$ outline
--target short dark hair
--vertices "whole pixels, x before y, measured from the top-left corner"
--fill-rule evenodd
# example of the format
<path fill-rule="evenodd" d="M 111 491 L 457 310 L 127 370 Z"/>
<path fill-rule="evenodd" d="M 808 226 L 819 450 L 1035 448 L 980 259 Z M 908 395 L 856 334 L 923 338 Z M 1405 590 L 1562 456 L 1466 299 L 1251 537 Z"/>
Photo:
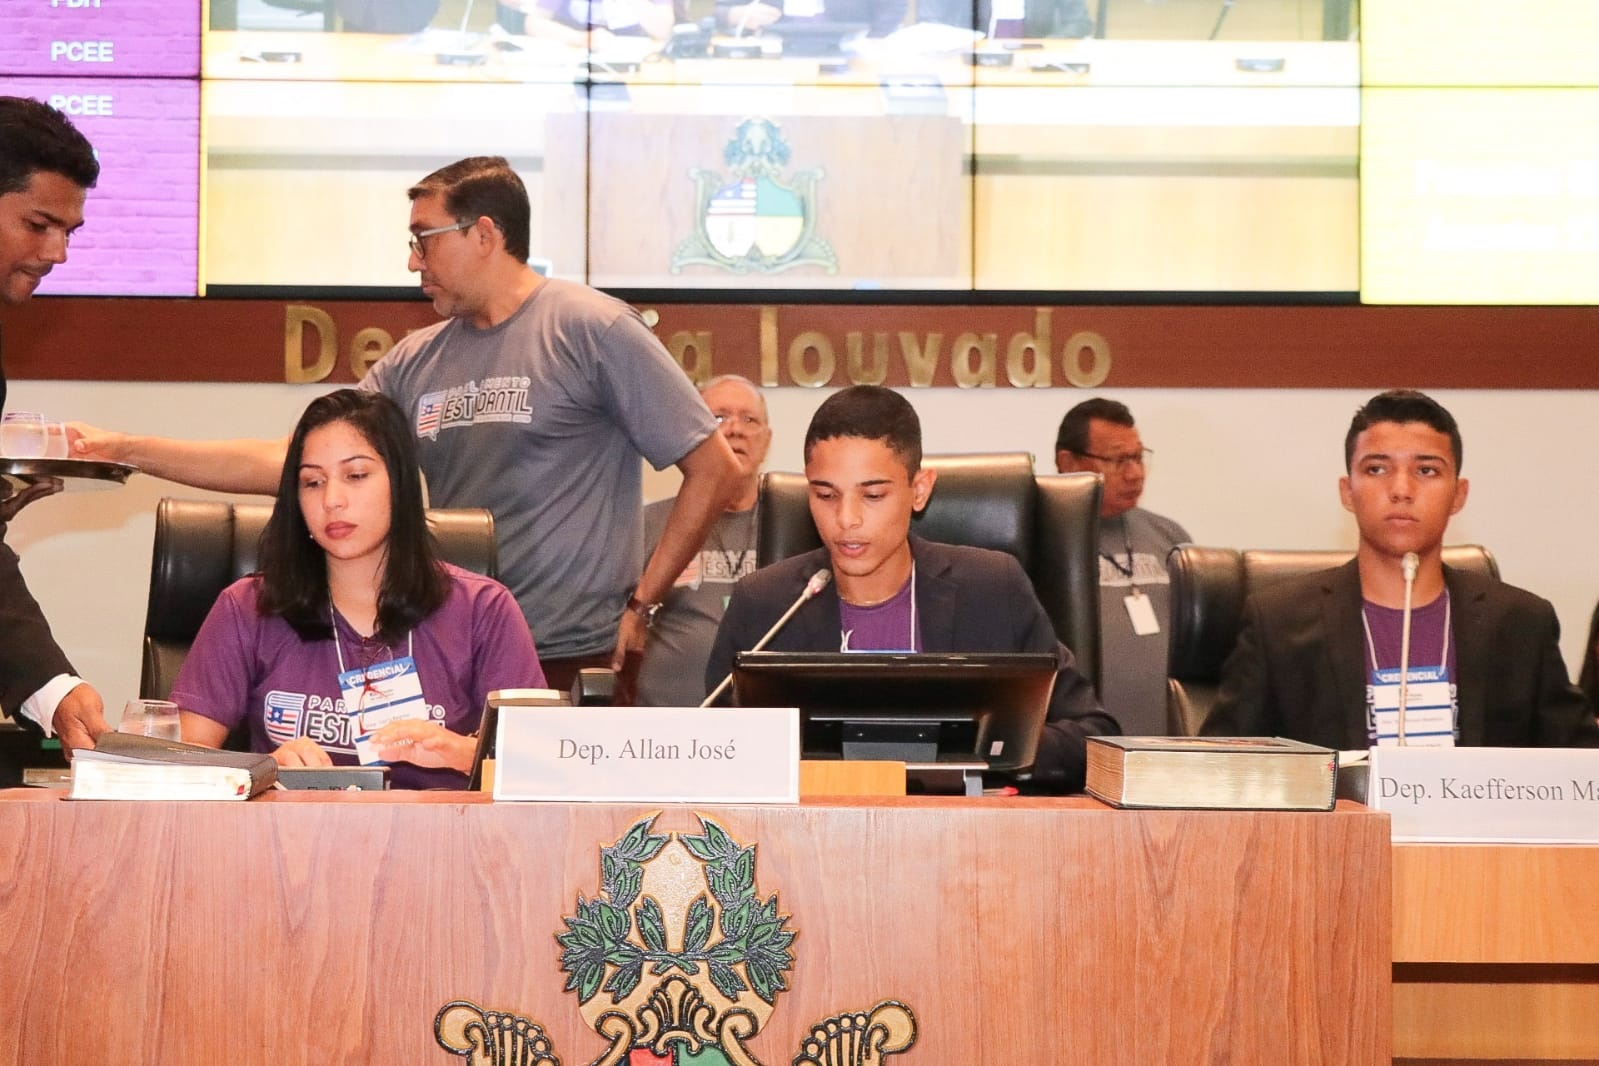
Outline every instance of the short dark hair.
<path fill-rule="evenodd" d="M 911 404 L 895 390 L 873 385 L 856 385 L 844 389 L 830 397 L 819 406 L 808 427 L 804 442 L 804 457 L 808 462 L 815 444 L 835 438 L 850 437 L 883 441 L 905 465 L 909 473 L 914 474 L 919 470 L 922 454 L 922 442 L 919 418 Z"/>
<path fill-rule="evenodd" d="M 98 180 L 100 165 L 89 142 L 61 112 L 35 99 L 0 95 L 0 196 L 28 189 L 33 174 L 41 171 L 59 174 L 81 188 L 93 188 Z"/>
<path fill-rule="evenodd" d="M 525 185 L 503 156 L 481 156 L 465 158 L 433 172 L 408 190 L 410 201 L 442 194 L 446 211 L 460 222 L 469 222 L 485 216 L 491 219 L 504 235 L 506 251 L 519 262 L 527 263 L 530 252 L 530 204 Z"/>
<path fill-rule="evenodd" d="M 1091 420 L 1097 419 L 1128 428 L 1134 427 L 1135 423 L 1129 408 L 1123 403 L 1110 399 L 1097 397 L 1080 402 L 1068 411 L 1061 421 L 1055 446 L 1057 451 L 1065 450 L 1080 455 L 1088 455 Z"/>
<path fill-rule="evenodd" d="M 1352 469 L 1356 440 L 1360 434 L 1376 423 L 1420 423 L 1448 436 L 1452 450 L 1456 474 L 1463 466 L 1463 444 L 1457 423 L 1451 413 L 1435 400 L 1419 391 L 1407 389 L 1393 389 L 1378 394 L 1357 409 L 1346 435 L 1345 446 L 1346 473 Z"/>
<path fill-rule="evenodd" d="M 325 552 L 312 540 L 299 502 L 299 479 L 306 438 L 312 430 L 334 423 L 345 422 L 362 435 L 383 461 L 390 481 L 391 511 L 385 568 L 378 599 L 376 635 L 392 643 L 445 603 L 449 582 L 438 561 L 437 548 L 426 521 L 414 439 L 404 414 L 392 400 L 378 392 L 343 388 L 312 401 L 298 421 L 289 444 L 272 514 L 261 536 L 259 613 L 283 617 L 304 640 L 327 639 L 333 635 Z"/>

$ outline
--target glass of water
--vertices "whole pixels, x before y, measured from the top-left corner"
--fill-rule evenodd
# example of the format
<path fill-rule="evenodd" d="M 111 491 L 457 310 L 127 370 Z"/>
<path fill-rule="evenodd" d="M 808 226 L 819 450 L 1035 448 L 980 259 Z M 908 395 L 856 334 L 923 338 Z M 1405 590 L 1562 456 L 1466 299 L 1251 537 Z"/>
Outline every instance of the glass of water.
<path fill-rule="evenodd" d="M 0 419 L 0 455 L 10 458 L 39 458 L 44 456 L 47 444 L 47 433 L 43 416 L 36 412 L 13 411 L 4 414 Z"/>
<path fill-rule="evenodd" d="M 119 728 L 120 732 L 142 735 L 168 741 L 181 741 L 181 725 L 178 705 L 170 701 L 147 699 L 135 699 L 127 702 Z"/>

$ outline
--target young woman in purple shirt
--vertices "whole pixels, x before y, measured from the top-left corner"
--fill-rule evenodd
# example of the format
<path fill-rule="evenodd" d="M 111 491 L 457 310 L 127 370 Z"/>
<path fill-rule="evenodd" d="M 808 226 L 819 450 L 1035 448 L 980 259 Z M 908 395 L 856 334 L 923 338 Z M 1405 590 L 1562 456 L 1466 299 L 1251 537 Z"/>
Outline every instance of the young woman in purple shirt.
<path fill-rule="evenodd" d="M 399 407 L 382 394 L 345 388 L 311 402 L 290 441 L 272 515 L 262 536 L 259 572 L 228 587 L 208 615 L 174 686 L 172 697 L 181 707 L 184 740 L 218 747 L 235 728 L 245 727 L 252 750 L 271 753 L 285 767 L 389 762 L 394 788 L 463 787 L 475 745 L 473 738 L 486 695 L 497 688 L 543 687 L 544 679 L 527 625 L 511 594 L 499 583 L 439 561 L 426 522 L 412 431 Z"/>

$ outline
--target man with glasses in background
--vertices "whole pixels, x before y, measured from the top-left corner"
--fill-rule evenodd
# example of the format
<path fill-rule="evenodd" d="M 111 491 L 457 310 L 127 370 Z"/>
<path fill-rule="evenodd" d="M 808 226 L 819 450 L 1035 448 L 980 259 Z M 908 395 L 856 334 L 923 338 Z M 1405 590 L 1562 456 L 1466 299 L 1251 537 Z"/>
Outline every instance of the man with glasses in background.
<path fill-rule="evenodd" d="M 1118 718 L 1126 735 L 1157 735 L 1169 732 L 1166 704 L 1169 612 L 1170 602 L 1166 557 L 1173 546 L 1191 539 L 1178 523 L 1139 507 L 1151 451 L 1144 447 L 1130 410 L 1121 402 L 1097 397 L 1075 405 L 1063 418 L 1056 439 L 1056 467 L 1058 472 L 1098 472 L 1105 478 L 1099 529 L 1102 652 L 1101 703 Z"/>
<path fill-rule="evenodd" d="M 654 706 L 696 706 L 703 700 L 706 663 L 735 581 L 756 569 L 755 511 L 762 468 L 772 437 L 765 400 L 759 388 L 745 377 L 730 374 L 712 378 L 699 389 L 740 465 L 740 487 L 712 528 L 701 550 L 678 576 L 667 598 L 649 620 L 649 634 L 639 675 L 639 703 Z M 646 551 L 654 550 L 675 503 L 670 499 L 649 504 L 644 511 Z"/>
<path fill-rule="evenodd" d="M 440 169 L 410 188 L 410 270 L 419 274 L 422 291 L 446 322 L 409 334 L 372 367 L 360 385 L 393 398 L 411 419 L 433 507 L 488 507 L 495 516 L 500 578 L 515 594 L 533 633 L 549 684 L 564 691 L 582 667 L 636 665 L 645 640 L 645 622 L 702 544 L 738 480 L 739 466 L 703 399 L 634 309 L 583 284 L 542 277 L 529 266 L 530 205 L 524 184 L 502 157 L 470 157 Z M 270 493 L 276 488 L 288 440 L 196 442 L 120 435 L 74 425 L 74 453 L 130 462 L 149 474 L 216 491 Z M 676 464 L 684 482 L 652 555 L 642 561 L 642 457 L 658 469 Z M 617 700 L 630 699 L 630 680 L 624 673 Z"/>

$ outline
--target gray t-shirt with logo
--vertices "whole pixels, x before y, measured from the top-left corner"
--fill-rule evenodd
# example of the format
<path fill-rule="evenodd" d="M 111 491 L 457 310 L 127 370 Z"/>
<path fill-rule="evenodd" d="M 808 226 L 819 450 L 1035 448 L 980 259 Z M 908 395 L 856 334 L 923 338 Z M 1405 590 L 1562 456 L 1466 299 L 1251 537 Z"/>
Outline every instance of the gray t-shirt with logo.
<path fill-rule="evenodd" d="M 658 469 L 676 463 L 716 431 L 716 422 L 682 370 L 629 305 L 578 283 L 548 278 L 508 320 L 484 330 L 457 318 L 409 335 L 372 368 L 361 384 L 394 398 L 412 423 L 433 507 L 488 507 L 496 520 L 500 579 L 512 590 L 530 626 L 542 659 L 557 659 L 603 652 L 613 647 L 621 611 L 642 570 L 642 457 Z"/>
<path fill-rule="evenodd" d="M 736 580 L 756 569 L 754 509 L 724 512 L 708 535 L 704 546 L 674 583 L 651 627 L 638 678 L 639 704 L 650 706 L 697 706 L 705 697 L 704 677 L 711 647 Z M 668 499 L 647 505 L 644 512 L 646 550 L 651 550 L 658 543 L 674 500 Z"/>
<path fill-rule="evenodd" d="M 1138 507 L 1114 518 L 1102 520 L 1099 533 L 1102 656 L 1101 703 L 1118 719 L 1125 735 L 1159 735 L 1169 733 L 1166 710 L 1170 599 L 1166 559 L 1173 545 L 1190 541 L 1187 532 L 1176 522 Z M 1137 634 L 1125 601 L 1135 588 L 1148 597 L 1161 632 L 1148 635 Z"/>

